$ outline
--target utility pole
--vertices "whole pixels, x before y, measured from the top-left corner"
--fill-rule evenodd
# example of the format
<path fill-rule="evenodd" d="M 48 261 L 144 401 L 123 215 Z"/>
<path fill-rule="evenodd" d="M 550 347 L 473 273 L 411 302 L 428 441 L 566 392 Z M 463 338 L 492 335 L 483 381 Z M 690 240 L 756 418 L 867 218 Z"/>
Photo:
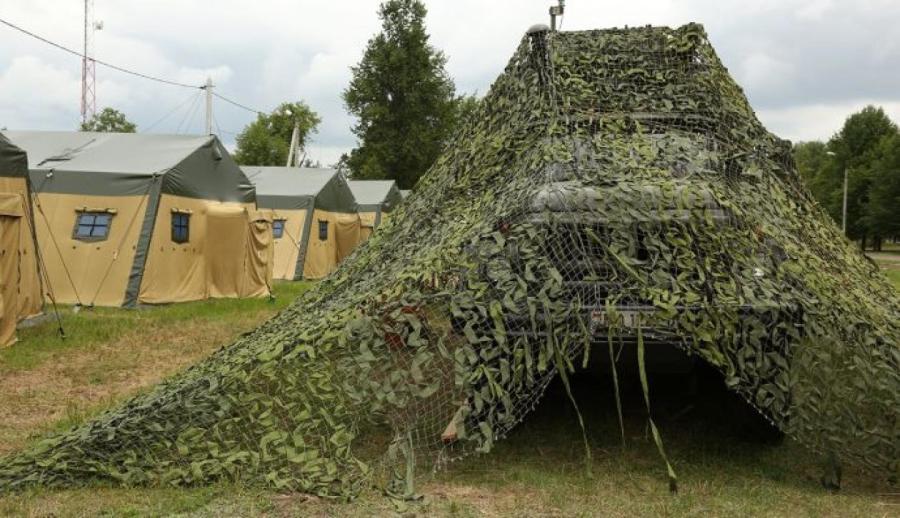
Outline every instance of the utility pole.
<path fill-rule="evenodd" d="M 206 95 L 206 135 L 213 135 L 212 127 L 213 105 L 213 90 L 214 86 L 211 77 L 208 77 L 204 88 Z"/>
<path fill-rule="evenodd" d="M 291 139 L 289 147 L 289 155 L 287 161 L 287 167 L 291 167 L 295 165 L 295 159 L 297 159 L 299 154 L 298 152 L 299 144 L 299 121 L 296 121 L 293 129 Z"/>

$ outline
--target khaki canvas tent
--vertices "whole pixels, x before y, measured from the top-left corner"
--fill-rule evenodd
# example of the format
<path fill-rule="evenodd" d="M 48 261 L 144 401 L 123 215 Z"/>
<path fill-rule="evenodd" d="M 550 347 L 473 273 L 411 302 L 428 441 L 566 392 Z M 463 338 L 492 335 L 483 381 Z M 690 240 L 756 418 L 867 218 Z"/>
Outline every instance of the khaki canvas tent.
<path fill-rule="evenodd" d="M 271 235 L 266 216 L 256 213 L 254 188 L 216 137 L 73 132 L 9 132 L 5 134 L 28 152 L 31 182 L 35 195 L 35 225 L 49 280 L 60 302 L 90 305 L 114 306 L 179 302 L 215 297 L 248 297 L 269 295 Z"/>
<path fill-rule="evenodd" d="M 341 260 L 350 254 L 359 241 L 360 225 L 356 202 L 346 180 L 334 169 L 244 166 L 243 170 L 256 187 L 258 207 L 262 210 L 269 210 L 273 219 L 274 253 L 274 278 L 290 280 L 323 278 L 333 271 Z"/>
<path fill-rule="evenodd" d="M 349 181 L 350 187 L 357 202 L 361 225 L 360 236 L 362 240 L 368 239 L 382 221 L 403 199 L 402 195 L 395 181 L 367 180 Z"/>
<path fill-rule="evenodd" d="M 25 152 L 0 134 L 0 347 L 8 346 L 16 341 L 15 327 L 20 320 L 40 314 L 42 307 L 41 284 L 39 273 L 37 250 L 33 228 L 33 218 L 28 177 L 28 164 Z"/>

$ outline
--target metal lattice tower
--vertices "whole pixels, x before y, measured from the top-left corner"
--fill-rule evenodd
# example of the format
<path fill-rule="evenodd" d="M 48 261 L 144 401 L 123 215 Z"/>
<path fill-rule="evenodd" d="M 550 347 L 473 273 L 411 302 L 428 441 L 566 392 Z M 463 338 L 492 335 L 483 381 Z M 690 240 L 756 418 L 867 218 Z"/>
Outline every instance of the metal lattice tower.
<path fill-rule="evenodd" d="M 81 113 L 82 121 L 84 124 L 96 114 L 96 63 L 92 56 L 93 55 L 94 31 L 102 29 L 102 22 L 95 22 L 93 19 L 93 0 L 84 0 L 84 43 L 82 65 Z"/>

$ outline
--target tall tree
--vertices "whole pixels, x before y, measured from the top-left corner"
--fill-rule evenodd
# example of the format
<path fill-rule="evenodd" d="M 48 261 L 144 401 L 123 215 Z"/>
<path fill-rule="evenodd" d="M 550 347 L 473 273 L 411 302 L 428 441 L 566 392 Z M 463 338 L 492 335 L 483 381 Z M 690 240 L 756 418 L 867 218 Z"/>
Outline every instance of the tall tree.
<path fill-rule="evenodd" d="M 873 174 L 873 164 L 878 158 L 879 147 L 883 138 L 897 134 L 898 129 L 881 107 L 867 106 L 863 110 L 848 117 L 843 127 L 828 143 L 828 149 L 834 153 L 834 159 L 820 172 L 822 191 L 830 193 L 825 201 L 825 206 L 836 221 L 841 222 L 843 199 L 843 179 L 845 170 L 848 176 L 847 233 L 851 239 L 859 240 L 864 248 L 868 238 L 874 235 L 868 221 L 862 217 L 864 213 L 864 207 L 868 204 Z"/>
<path fill-rule="evenodd" d="M 794 145 L 793 154 L 797 169 L 801 177 L 816 199 L 821 201 L 827 197 L 827 193 L 822 190 L 821 179 L 820 177 L 822 172 L 827 166 L 830 160 L 827 147 L 823 142 L 817 141 L 810 142 L 801 142 Z"/>
<path fill-rule="evenodd" d="M 299 128 L 299 148 L 304 148 L 311 134 L 315 133 L 322 119 L 305 103 L 300 101 L 293 103 L 283 103 L 269 114 L 260 114 L 255 121 L 246 126 L 236 139 L 237 147 L 234 156 L 238 163 L 244 165 L 271 166 L 284 166 L 287 162 L 292 134 L 296 124 Z"/>
<path fill-rule="evenodd" d="M 121 112 L 112 108 L 107 107 L 94 115 L 86 122 L 81 123 L 79 131 L 100 132 L 136 133 L 137 128 L 136 124 L 128 121 L 125 115 Z"/>
<path fill-rule="evenodd" d="M 343 95 L 347 110 L 359 120 L 352 130 L 359 140 L 359 146 L 343 157 L 342 162 L 356 178 L 388 178 L 396 180 L 402 189 L 410 189 L 437 158 L 454 128 L 458 110 L 454 84 L 445 69 L 447 60 L 444 54 L 430 45 L 424 23 L 427 11 L 421 0 L 388 0 L 381 4 L 378 13 L 382 23 L 382 31 L 370 39 L 361 62 L 352 68 L 353 78 Z"/>
<path fill-rule="evenodd" d="M 797 144 L 794 148 L 794 156 L 798 170 L 814 196 L 836 222 L 840 223 L 842 218 L 844 173 L 847 172 L 848 182 L 847 224 L 849 237 L 859 241 L 863 247 L 870 243 L 879 248 L 882 237 L 891 237 L 891 215 L 896 213 L 890 205 L 894 197 L 893 190 L 900 158 L 898 128 L 880 107 L 868 106 L 863 110 L 848 117 L 842 129 L 831 138 L 828 143 L 810 142 Z"/>
<path fill-rule="evenodd" d="M 871 185 L 867 204 L 863 208 L 862 222 L 873 237 L 873 247 L 880 251 L 883 239 L 900 237 L 900 134 L 895 133 L 882 138 L 876 150 L 877 156 L 871 168 Z"/>

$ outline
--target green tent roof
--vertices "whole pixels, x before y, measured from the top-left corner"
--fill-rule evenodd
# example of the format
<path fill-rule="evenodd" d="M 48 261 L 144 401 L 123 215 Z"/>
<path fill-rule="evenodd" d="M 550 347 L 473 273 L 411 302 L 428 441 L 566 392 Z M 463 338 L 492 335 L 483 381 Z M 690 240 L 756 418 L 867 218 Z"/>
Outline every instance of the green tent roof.
<path fill-rule="evenodd" d="M 256 187 L 258 206 L 262 208 L 279 209 L 302 209 L 314 206 L 319 209 L 335 212 L 351 213 L 357 211 L 356 201 L 347 181 L 335 169 L 319 168 L 297 168 L 265 166 L 242 166 L 243 171 Z"/>
<path fill-rule="evenodd" d="M 0 133 L 0 176 L 7 177 L 24 177 L 28 175 L 28 160 L 25 151 L 14 144 L 5 136 Z"/>
<path fill-rule="evenodd" d="M 136 195 L 148 192 L 153 177 L 164 176 L 160 192 L 194 198 L 246 202 L 255 200 L 253 187 L 216 136 L 160 135 L 113 133 L 40 131 L 5 131 L 5 135 L 27 151 L 32 181 L 37 192 L 109 195 Z"/>
<path fill-rule="evenodd" d="M 391 180 L 350 180 L 349 184 L 361 212 L 367 212 L 381 210 L 385 212 L 391 212 L 402 200 L 402 196 L 395 181 Z"/>

